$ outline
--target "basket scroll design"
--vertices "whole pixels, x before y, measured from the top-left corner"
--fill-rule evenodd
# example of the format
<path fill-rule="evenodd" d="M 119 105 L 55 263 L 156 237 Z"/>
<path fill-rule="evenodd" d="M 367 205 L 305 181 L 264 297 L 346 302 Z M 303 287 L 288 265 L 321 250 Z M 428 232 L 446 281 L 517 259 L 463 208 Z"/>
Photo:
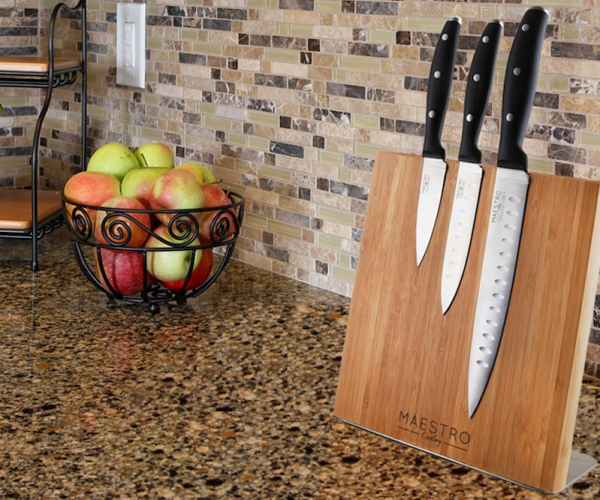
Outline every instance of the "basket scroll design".
<path fill-rule="evenodd" d="M 160 304 L 170 302 L 184 303 L 187 299 L 200 295 L 215 282 L 231 258 L 239 235 L 244 213 L 244 200 L 242 196 L 233 192 L 228 192 L 229 204 L 218 207 L 177 210 L 149 210 L 122 208 L 108 208 L 78 203 L 63 196 L 62 201 L 64 214 L 76 260 L 86 278 L 110 298 L 127 302 L 148 304 L 153 313 L 160 311 Z M 191 255 L 186 276 L 178 281 L 176 287 L 166 285 L 152 276 L 148 270 L 148 263 L 154 252 L 175 252 L 183 250 L 190 251 Z M 113 283 L 107 269 L 107 260 L 116 252 L 136 252 L 132 259 L 140 260 L 141 283 L 136 293 L 124 294 Z M 218 250 L 220 261 L 214 264 L 207 275 L 197 287 L 192 283 L 196 259 L 203 259 L 207 249 Z M 167 213 L 168 224 L 148 227 L 141 222 L 139 218 L 153 215 L 159 217 Z M 144 240 L 154 239 L 164 245 L 157 247 L 135 246 L 134 233 L 144 234 Z M 100 227 L 96 227 L 96 214 L 99 210 L 105 212 Z M 85 249 L 90 246 L 92 258 Z M 97 239 L 98 234 L 103 235 L 101 240 Z"/>

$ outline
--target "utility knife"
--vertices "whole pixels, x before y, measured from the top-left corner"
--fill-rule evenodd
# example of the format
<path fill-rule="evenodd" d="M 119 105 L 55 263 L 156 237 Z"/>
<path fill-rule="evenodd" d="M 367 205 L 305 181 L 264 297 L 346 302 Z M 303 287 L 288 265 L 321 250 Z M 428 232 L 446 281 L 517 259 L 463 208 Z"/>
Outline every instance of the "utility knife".
<path fill-rule="evenodd" d="M 466 264 L 469 251 L 479 196 L 483 171 L 480 165 L 482 156 L 477 144 L 494 79 L 495 62 L 503 28 L 502 23 L 497 20 L 492 20 L 488 24 L 479 40 L 470 69 L 465 98 L 462 139 L 459 151 L 459 166 L 444 258 L 441 285 L 441 297 L 442 311 L 445 315 L 458 290 Z"/>
<path fill-rule="evenodd" d="M 421 263 L 430 241 L 436 221 L 441 199 L 446 170 L 445 151 L 441 143 L 442 129 L 450 95 L 455 61 L 461 25 L 461 18 L 453 17 L 446 22 L 438 40 L 431 65 L 428 83 L 424 147 L 422 155 L 424 159 L 417 212 L 416 243 L 417 267 Z"/>

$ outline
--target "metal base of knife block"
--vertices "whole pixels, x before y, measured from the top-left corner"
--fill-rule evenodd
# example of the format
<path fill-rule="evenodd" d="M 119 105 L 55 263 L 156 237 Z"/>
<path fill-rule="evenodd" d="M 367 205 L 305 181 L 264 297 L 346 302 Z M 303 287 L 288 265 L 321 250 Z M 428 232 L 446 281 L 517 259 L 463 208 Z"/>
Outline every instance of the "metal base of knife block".
<path fill-rule="evenodd" d="M 340 421 L 366 431 L 417 450 L 427 453 L 431 455 L 475 470 L 537 492 L 549 495 L 556 495 L 567 489 L 580 479 L 593 470 L 599 463 L 592 457 L 573 450 L 571 452 L 566 484 L 562 490 L 558 491 L 547 491 L 527 485 L 488 471 L 478 468 L 466 463 L 455 460 L 434 452 L 372 430 L 368 428 L 350 422 L 338 417 Z"/>
<path fill-rule="evenodd" d="M 445 316 L 441 311 L 441 275 L 458 164 L 450 160 L 438 217 L 429 247 L 419 268 L 416 264 L 416 214 L 423 158 L 386 152 L 376 157 L 342 361 L 334 414 L 341 420 L 399 442 L 538 491 L 557 493 L 592 467 L 591 459 L 571 453 L 571 449 L 600 264 L 600 183 L 531 172 L 531 180 L 511 301 L 496 363 L 482 401 L 471 419 L 468 410 L 468 366 L 476 300 L 496 170 L 485 166 L 471 248 L 460 289 Z"/>

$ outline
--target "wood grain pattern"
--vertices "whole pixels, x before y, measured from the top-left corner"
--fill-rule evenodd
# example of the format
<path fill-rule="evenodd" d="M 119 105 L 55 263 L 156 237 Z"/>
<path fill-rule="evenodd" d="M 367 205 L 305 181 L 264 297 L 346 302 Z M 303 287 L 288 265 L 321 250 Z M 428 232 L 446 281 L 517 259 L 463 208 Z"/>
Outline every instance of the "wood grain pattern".
<path fill-rule="evenodd" d="M 4 56 L 0 58 L 0 72 L 31 72 L 46 73 L 49 69 L 49 63 L 47 58 L 41 57 L 18 57 Z M 77 68 L 81 66 L 81 61 L 73 59 L 66 59 L 56 58 L 54 61 L 54 66 L 55 70 L 60 70 L 72 68 Z"/>
<path fill-rule="evenodd" d="M 2 189 L 0 192 L 0 229 L 13 230 L 26 230 L 32 228 L 32 205 L 31 201 L 32 192 L 29 190 L 15 189 Z M 39 190 L 38 193 L 38 221 L 41 222 L 57 213 L 61 212 L 61 192 Z"/>
<path fill-rule="evenodd" d="M 599 184 L 589 181 L 532 173 L 515 280 L 502 342 L 486 392 L 472 420 L 467 413 L 468 366 L 475 307 L 496 169 L 486 166 L 470 252 L 460 289 L 446 315 L 442 315 L 440 293 L 442 266 L 458 163 L 449 162 L 440 211 L 430 245 L 420 267 L 416 268 L 416 216 L 422 161 L 418 156 L 382 153 L 377 158 L 370 194 L 336 400 L 335 416 L 357 425 L 472 466 L 548 492 L 560 491 L 565 485 L 600 260 Z"/>

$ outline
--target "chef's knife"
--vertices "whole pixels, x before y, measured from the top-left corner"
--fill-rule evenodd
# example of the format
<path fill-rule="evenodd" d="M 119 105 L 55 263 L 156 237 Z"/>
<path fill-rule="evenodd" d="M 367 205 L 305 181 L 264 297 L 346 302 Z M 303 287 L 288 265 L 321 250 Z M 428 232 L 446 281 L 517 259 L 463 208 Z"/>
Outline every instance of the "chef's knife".
<path fill-rule="evenodd" d="M 480 165 L 482 155 L 477 144 L 494 78 L 494 71 L 497 52 L 502 33 L 502 22 L 493 19 L 486 27 L 479 41 L 474 55 L 469 74 L 465 98 L 462 139 L 459 151 L 459 166 L 444 258 L 441 285 L 441 295 L 442 311 L 444 315 L 452 302 L 459 287 L 467 260 L 478 201 L 483 171 Z"/>
<path fill-rule="evenodd" d="M 416 243 L 417 266 L 419 266 L 427 249 L 435 224 L 440 203 L 446 170 L 445 151 L 441 143 L 441 134 L 450 94 L 455 60 L 461 25 L 461 18 L 451 17 L 445 24 L 436 47 L 431 65 L 428 83 L 424 147 L 422 155 L 424 159 L 417 212 Z"/>
<path fill-rule="evenodd" d="M 529 182 L 527 171 L 527 154 L 521 149 L 533 102 L 541 52 L 548 17 L 548 13 L 541 7 L 533 7 L 526 12 L 515 36 L 508 60 L 504 87 L 501 132 L 497 170 L 478 294 L 470 356 L 468 400 L 470 418 L 474 414 L 484 393 L 498 352 L 507 314 L 516 266 Z"/>

